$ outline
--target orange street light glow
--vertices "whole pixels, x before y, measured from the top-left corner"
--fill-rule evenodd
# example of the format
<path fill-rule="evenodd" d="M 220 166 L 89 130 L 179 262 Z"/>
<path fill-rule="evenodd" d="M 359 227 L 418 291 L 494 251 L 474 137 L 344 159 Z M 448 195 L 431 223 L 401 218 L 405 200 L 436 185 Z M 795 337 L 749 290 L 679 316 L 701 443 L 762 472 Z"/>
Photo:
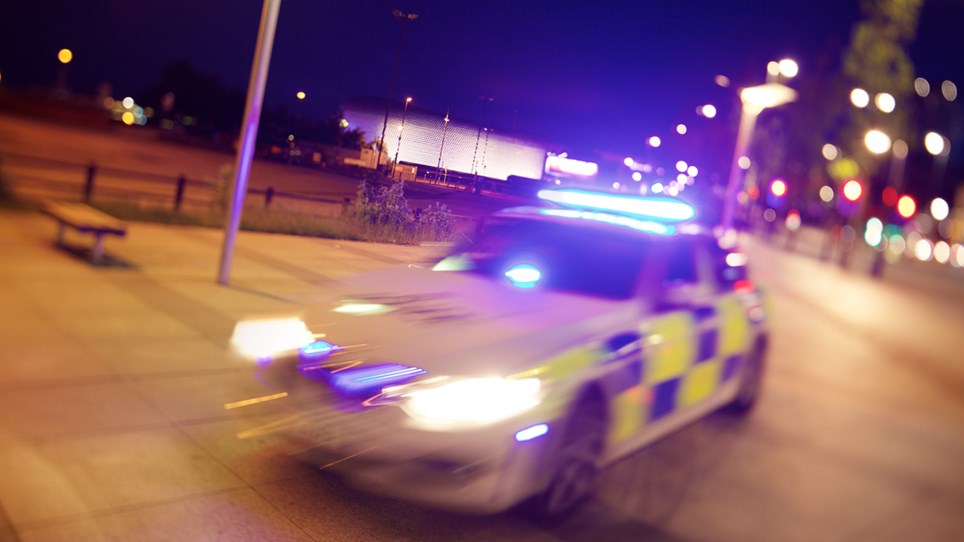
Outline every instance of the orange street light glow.
<path fill-rule="evenodd" d="M 64 48 L 59 51 L 57 55 L 58 60 L 63 64 L 67 64 L 70 63 L 73 57 L 73 54 L 71 50 Z"/>

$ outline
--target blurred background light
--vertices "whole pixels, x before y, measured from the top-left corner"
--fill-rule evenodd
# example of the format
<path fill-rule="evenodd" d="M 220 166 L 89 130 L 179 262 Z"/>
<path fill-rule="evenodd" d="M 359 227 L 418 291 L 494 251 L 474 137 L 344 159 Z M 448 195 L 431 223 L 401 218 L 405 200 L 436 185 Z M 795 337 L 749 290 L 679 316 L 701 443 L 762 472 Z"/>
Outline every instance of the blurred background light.
<path fill-rule="evenodd" d="M 941 88 L 942 94 L 946 100 L 951 102 L 955 100 L 957 96 L 957 87 L 952 81 L 946 80 L 942 82 Z"/>
<path fill-rule="evenodd" d="M 676 130 L 678 134 L 682 135 L 686 134 L 687 130 L 687 128 L 685 124 L 680 123 L 676 126 Z"/>
<path fill-rule="evenodd" d="M 714 77 L 715 84 L 719 86 L 724 88 L 729 87 L 730 83 L 730 79 L 724 75 L 719 74 Z"/>
<path fill-rule="evenodd" d="M 964 267 L 964 245 L 959 244 L 955 243 L 952 248 L 952 258 L 949 262 L 955 267 Z"/>
<path fill-rule="evenodd" d="M 661 139 L 657 136 L 651 136 L 648 140 L 648 144 L 652 147 L 656 148 L 660 147 L 661 143 Z"/>
<path fill-rule="evenodd" d="M 681 161 L 676 162 L 676 168 L 678 172 L 685 172 L 687 169 L 688 165 L 685 161 L 679 160 Z"/>
<path fill-rule="evenodd" d="M 70 63 L 73 57 L 72 50 L 65 48 L 58 50 L 57 58 L 62 64 L 66 64 Z"/>
<path fill-rule="evenodd" d="M 872 129 L 867 132 L 864 139 L 864 143 L 869 151 L 875 154 L 882 154 L 887 152 L 891 147 L 891 140 L 889 136 L 881 131 L 876 129 Z"/>
<path fill-rule="evenodd" d="M 691 177 L 693 177 L 697 176 L 698 172 L 698 168 L 695 166 L 690 165 L 687 169 L 686 173 Z"/>
<path fill-rule="evenodd" d="M 933 199 L 930 206 L 930 213 L 935 220 L 941 221 L 947 218 L 949 214 L 949 204 L 942 198 L 938 197 Z"/>
<path fill-rule="evenodd" d="M 834 145 L 828 143 L 824 144 L 821 151 L 824 158 L 829 161 L 835 160 L 838 156 L 839 152 L 838 148 Z"/>
<path fill-rule="evenodd" d="M 122 104 L 125 109 L 132 109 L 135 103 L 132 97 L 126 97 L 122 100 Z"/>
<path fill-rule="evenodd" d="M 898 139 L 893 142 L 892 148 L 894 157 L 901 160 L 906 159 L 908 154 L 909 150 L 907 143 L 903 139 Z"/>
<path fill-rule="evenodd" d="M 854 88 L 850 94 L 850 99 L 853 105 L 859 108 L 864 108 L 869 104 L 870 100 L 869 94 L 864 90 L 860 88 Z"/>
<path fill-rule="evenodd" d="M 930 240 L 926 239 L 918 239 L 915 244 L 914 253 L 916 258 L 921 261 L 929 261 L 933 255 L 933 246 Z"/>
<path fill-rule="evenodd" d="M 711 104 L 706 104 L 701 107 L 701 111 L 703 115 L 708 118 L 714 118 L 717 113 L 717 109 Z"/>
<path fill-rule="evenodd" d="M 845 198 L 850 202 L 857 201 L 862 195 L 863 188 L 860 182 L 855 179 L 849 179 L 843 186 L 843 193 Z"/>
<path fill-rule="evenodd" d="M 933 253 L 935 261 L 939 263 L 944 264 L 948 262 L 950 257 L 950 247 L 945 241 L 941 240 L 936 243 L 933 248 Z"/>
<path fill-rule="evenodd" d="M 640 182 L 642 179 L 642 175 L 639 171 L 635 171 L 632 175 L 632 179 L 637 182 Z"/>
<path fill-rule="evenodd" d="M 905 195 L 900 197 L 897 203 L 897 208 L 898 214 L 904 218 L 909 218 L 913 216 L 916 211 L 916 204 L 912 197 Z"/>
<path fill-rule="evenodd" d="M 942 135 L 935 132 L 928 132 L 925 136 L 924 140 L 925 148 L 931 155 L 937 156 L 943 154 L 945 149 L 945 143 L 944 138 Z"/>
<path fill-rule="evenodd" d="M 306 93 L 303 91 L 299 90 L 296 94 L 297 99 L 302 100 L 304 100 L 306 97 Z"/>
<path fill-rule="evenodd" d="M 746 170 L 747 169 L 751 166 L 751 162 L 749 158 L 746 156 L 741 156 L 738 160 L 738 166 L 742 169 Z"/>
<path fill-rule="evenodd" d="M 889 113 L 893 112 L 896 106 L 895 98 L 890 93 L 880 93 L 875 96 L 874 102 L 877 108 L 884 113 Z"/>
<path fill-rule="evenodd" d="M 798 74 L 799 70 L 799 66 L 794 60 L 790 59 L 783 59 L 779 61 L 778 66 L 779 73 L 785 77 L 792 78 Z"/>
<path fill-rule="evenodd" d="M 780 74 L 780 67 L 778 61 L 770 61 L 767 65 L 767 71 L 768 75 L 775 77 Z"/>
<path fill-rule="evenodd" d="M 632 168 L 635 163 L 634 159 L 631 157 L 626 157 L 623 162 L 625 166 Z"/>
<path fill-rule="evenodd" d="M 825 185 L 820 188 L 819 193 L 820 198 L 823 202 L 828 203 L 832 201 L 834 196 L 834 190 L 829 186 Z"/>
<path fill-rule="evenodd" d="M 927 97 L 930 92 L 930 86 L 928 81 L 921 77 L 917 77 L 914 82 L 914 87 L 917 94 L 921 97 Z"/>

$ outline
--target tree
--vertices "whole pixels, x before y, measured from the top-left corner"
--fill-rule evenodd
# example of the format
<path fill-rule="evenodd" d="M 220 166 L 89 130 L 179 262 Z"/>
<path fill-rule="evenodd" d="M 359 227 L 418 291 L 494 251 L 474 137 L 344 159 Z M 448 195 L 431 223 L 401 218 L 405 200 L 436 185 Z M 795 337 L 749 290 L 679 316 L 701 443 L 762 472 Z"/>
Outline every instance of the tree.
<path fill-rule="evenodd" d="M 142 92 L 139 100 L 155 108 L 160 119 L 168 119 L 178 122 L 189 119 L 181 124 L 189 132 L 204 136 L 226 135 L 233 137 L 238 134 L 244 110 L 245 98 L 243 91 L 224 86 L 217 77 L 199 71 L 188 60 L 179 60 L 169 64 L 163 69 L 158 82 Z"/>

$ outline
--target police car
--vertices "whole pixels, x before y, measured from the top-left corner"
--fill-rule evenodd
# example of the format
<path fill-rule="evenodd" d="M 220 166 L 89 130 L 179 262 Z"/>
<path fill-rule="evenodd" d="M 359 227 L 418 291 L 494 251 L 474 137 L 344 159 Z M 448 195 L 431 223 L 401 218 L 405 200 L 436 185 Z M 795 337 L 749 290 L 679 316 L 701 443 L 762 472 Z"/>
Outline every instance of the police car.
<path fill-rule="evenodd" d="M 747 274 L 745 256 L 693 223 L 694 209 L 681 200 L 637 197 L 567 189 L 540 191 L 544 206 L 509 209 L 486 218 L 472 238 L 432 265 L 411 265 L 372 272 L 333 285 L 300 316 L 239 321 L 231 341 L 236 351 L 250 358 L 266 394 L 237 403 L 274 411 L 276 417 L 251 428 L 247 436 L 277 432 L 298 446 L 302 456 L 368 490 L 446 508 L 479 513 L 497 512 L 524 502 L 543 515 L 560 515 L 591 494 L 599 469 L 720 408 L 746 413 L 758 397 L 767 343 L 767 319 L 764 296 Z"/>

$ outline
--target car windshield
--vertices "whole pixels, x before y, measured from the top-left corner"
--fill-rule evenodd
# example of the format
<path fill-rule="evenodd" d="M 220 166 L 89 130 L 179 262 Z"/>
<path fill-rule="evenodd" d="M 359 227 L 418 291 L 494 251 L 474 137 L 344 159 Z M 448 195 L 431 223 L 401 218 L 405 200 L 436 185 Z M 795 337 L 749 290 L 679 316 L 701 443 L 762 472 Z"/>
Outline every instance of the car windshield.
<path fill-rule="evenodd" d="M 489 222 L 474 235 L 472 241 L 457 248 L 436 266 L 436 270 L 448 270 L 481 274 L 499 280 L 505 280 L 520 288 L 536 288 L 562 291 L 612 299 L 625 299 L 632 296 L 649 248 L 645 238 L 580 225 L 527 219 L 500 219 Z"/>

